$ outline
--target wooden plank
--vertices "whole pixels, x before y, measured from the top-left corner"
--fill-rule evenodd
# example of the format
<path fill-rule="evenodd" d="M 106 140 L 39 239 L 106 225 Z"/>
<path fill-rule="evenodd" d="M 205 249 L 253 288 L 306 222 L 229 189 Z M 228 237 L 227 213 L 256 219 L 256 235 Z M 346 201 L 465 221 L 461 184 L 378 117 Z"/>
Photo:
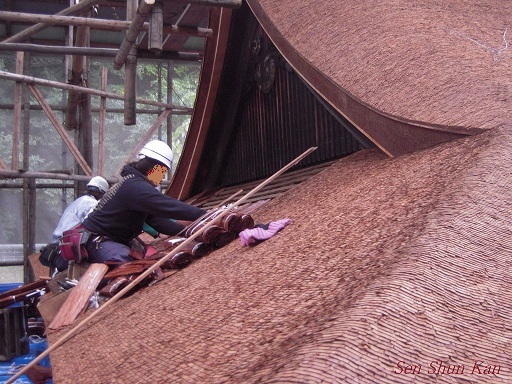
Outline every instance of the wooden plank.
<path fill-rule="evenodd" d="M 28 84 L 29 88 L 34 95 L 37 100 L 52 123 L 75 158 L 76 160 L 84 171 L 87 176 L 92 176 L 92 170 L 83 157 L 80 152 L 67 133 L 64 128 L 59 122 L 57 117 L 51 109 L 46 101 L 38 89 L 32 84 Z"/>
<path fill-rule="evenodd" d="M 37 303 L 37 308 L 43 320 L 47 329 L 53 320 L 60 309 L 68 297 L 71 291 L 69 290 L 67 291 L 63 291 L 56 293 L 50 293 L 42 296 L 38 304 Z"/>
<path fill-rule="evenodd" d="M 48 279 L 42 279 L 37 281 L 23 285 L 17 288 L 16 288 L 0 293 L 0 299 L 2 299 L 17 295 L 21 293 L 25 293 L 25 294 L 29 292 L 37 289 L 41 289 L 47 287 L 47 283 Z"/>
<path fill-rule="evenodd" d="M 75 320 L 86 308 L 92 295 L 108 270 L 108 266 L 106 264 L 98 263 L 92 263 L 86 272 L 79 281 L 76 287 L 72 288 L 70 294 L 49 326 L 50 329 L 57 329 L 63 326 L 72 324 Z"/>

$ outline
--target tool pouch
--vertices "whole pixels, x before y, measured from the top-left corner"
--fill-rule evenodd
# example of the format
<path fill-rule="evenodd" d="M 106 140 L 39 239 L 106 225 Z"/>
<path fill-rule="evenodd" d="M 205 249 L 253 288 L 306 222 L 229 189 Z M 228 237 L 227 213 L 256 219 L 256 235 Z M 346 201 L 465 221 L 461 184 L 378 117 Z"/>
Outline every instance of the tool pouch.
<path fill-rule="evenodd" d="M 54 264 L 56 257 L 58 257 L 59 252 L 60 252 L 59 248 L 59 243 L 50 243 L 40 249 L 40 253 L 39 260 L 41 264 L 47 267 L 52 267 Z"/>
<path fill-rule="evenodd" d="M 59 245 L 62 257 L 67 260 L 73 261 L 77 263 L 80 263 L 88 260 L 88 255 L 86 249 L 86 244 L 92 234 L 81 225 L 78 225 L 73 228 L 64 232 Z"/>

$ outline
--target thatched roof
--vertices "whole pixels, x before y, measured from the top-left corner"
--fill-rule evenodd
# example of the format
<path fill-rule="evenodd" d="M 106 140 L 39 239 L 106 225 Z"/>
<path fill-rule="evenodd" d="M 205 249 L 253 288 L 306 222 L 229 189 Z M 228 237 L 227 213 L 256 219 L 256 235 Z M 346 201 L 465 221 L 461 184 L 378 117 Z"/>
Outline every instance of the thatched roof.
<path fill-rule="evenodd" d="M 238 240 L 196 262 L 165 280 L 115 303 L 51 355 L 55 383 L 184 383 L 327 382 L 364 383 L 431 382 L 436 378 L 427 371 L 432 361 L 466 366 L 462 375 L 437 375 L 438 382 L 503 383 L 512 381 L 510 351 L 512 308 L 512 277 L 509 273 L 512 255 L 512 225 L 510 183 L 512 130 L 509 126 L 396 158 L 387 158 L 376 150 L 365 150 L 340 161 L 254 212 L 257 223 L 289 217 L 294 221 L 274 237 L 254 247 L 242 248 Z M 502 367 L 498 375 L 470 374 L 475 360 Z M 399 361 L 422 366 L 421 373 L 407 376 L 395 373 Z M 48 335 L 51 345 L 65 330 Z"/>

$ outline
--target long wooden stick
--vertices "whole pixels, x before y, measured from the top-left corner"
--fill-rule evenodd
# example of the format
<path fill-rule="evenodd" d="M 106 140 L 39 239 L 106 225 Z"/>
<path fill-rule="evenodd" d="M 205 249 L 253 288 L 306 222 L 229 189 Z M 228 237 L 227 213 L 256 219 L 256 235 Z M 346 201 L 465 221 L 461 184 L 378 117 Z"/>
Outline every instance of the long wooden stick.
<path fill-rule="evenodd" d="M 124 95 L 106 92 L 90 88 L 68 84 L 24 75 L 15 74 L 3 71 L 0 71 L 0 78 L 5 79 L 23 82 L 28 85 L 31 84 L 67 90 L 75 90 L 80 92 L 97 96 L 110 98 L 120 100 L 124 100 Z M 167 108 L 173 110 L 185 110 L 189 113 L 190 108 L 149 100 L 141 99 L 137 99 L 135 103 Z"/>
<path fill-rule="evenodd" d="M 191 243 L 207 229 L 219 222 L 219 221 L 232 210 L 227 209 L 206 225 L 167 254 L 115 295 L 98 309 L 92 313 L 58 340 L 52 345 L 19 371 L 5 383 L 10 384 L 12 383 L 29 369 L 40 361 L 78 332 L 82 327 L 99 314 L 107 307 L 114 303 L 120 298 L 153 272 L 173 256 L 179 252 Z M 295 159 L 282 168 L 270 177 L 261 183 L 232 205 L 233 208 L 243 203 L 264 187 L 289 169 L 311 153 L 317 149 L 317 147 L 311 147 Z"/>
<path fill-rule="evenodd" d="M 144 22 L 154 6 L 154 1 L 146 0 L 142 0 L 139 5 L 128 30 L 127 31 L 116 56 L 114 59 L 113 65 L 114 69 L 118 70 L 122 68 L 129 54 L 131 49 L 134 45 L 139 34 L 143 27 Z"/>
<path fill-rule="evenodd" d="M 130 28 L 132 21 L 127 21 L 107 19 L 99 19 L 88 17 L 64 16 L 14 12 L 0 11 L 0 20 L 6 21 L 25 22 L 38 22 L 50 25 L 77 26 L 85 26 L 94 29 L 113 31 L 123 31 Z M 168 33 L 202 37 L 210 37 L 214 34 L 212 28 L 189 27 L 173 25 L 171 26 L 167 25 L 163 27 L 163 33 Z M 149 30 L 149 22 L 144 22 L 142 26 L 142 30 Z"/>
<path fill-rule="evenodd" d="M 34 34 L 48 27 L 48 25 L 41 23 L 39 23 L 27 28 L 20 32 L 4 40 L 5 43 L 12 43 L 21 42 L 25 40 Z M 64 9 L 55 15 L 62 16 L 71 15 L 92 7 L 92 6 L 104 3 L 107 0 L 84 0 L 74 5 Z"/>
<path fill-rule="evenodd" d="M 186 233 L 186 231 L 190 228 L 194 226 L 201 221 L 207 216 L 211 213 L 210 212 L 206 212 L 206 213 L 184 228 L 176 235 L 177 237 L 181 236 Z M 240 189 L 232 195 L 230 196 L 220 203 L 215 207 L 213 208 L 217 208 L 222 206 L 229 201 L 233 199 L 238 195 L 243 192 L 243 189 Z"/>
<path fill-rule="evenodd" d="M 82 168 L 86 175 L 91 176 L 93 172 L 91 168 L 83 156 L 80 151 L 67 133 L 64 127 L 60 123 L 58 118 L 49 105 L 39 90 L 35 85 L 31 84 L 27 84 L 27 86 L 30 90 L 43 109 L 48 118 L 57 131 L 77 162 Z"/>
<path fill-rule="evenodd" d="M 140 152 L 140 151 L 148 141 L 157 129 L 160 127 L 171 111 L 170 109 L 165 109 L 158 117 L 152 126 L 139 141 L 138 143 L 115 173 L 114 175 L 117 177 L 120 177 L 121 172 L 126 164 L 128 164 L 134 158 L 136 154 Z"/>

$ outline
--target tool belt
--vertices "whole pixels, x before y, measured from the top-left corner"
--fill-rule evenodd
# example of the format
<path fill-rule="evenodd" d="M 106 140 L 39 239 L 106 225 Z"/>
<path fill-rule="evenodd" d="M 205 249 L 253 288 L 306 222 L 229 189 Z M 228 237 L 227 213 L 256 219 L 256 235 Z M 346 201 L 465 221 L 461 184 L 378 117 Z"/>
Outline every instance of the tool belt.
<path fill-rule="evenodd" d="M 64 259 L 80 263 L 88 260 L 88 254 L 86 248 L 86 244 L 91 236 L 91 232 L 88 231 L 80 224 L 71 229 L 63 232 L 63 236 L 60 240 L 59 246 L 61 254 Z"/>

